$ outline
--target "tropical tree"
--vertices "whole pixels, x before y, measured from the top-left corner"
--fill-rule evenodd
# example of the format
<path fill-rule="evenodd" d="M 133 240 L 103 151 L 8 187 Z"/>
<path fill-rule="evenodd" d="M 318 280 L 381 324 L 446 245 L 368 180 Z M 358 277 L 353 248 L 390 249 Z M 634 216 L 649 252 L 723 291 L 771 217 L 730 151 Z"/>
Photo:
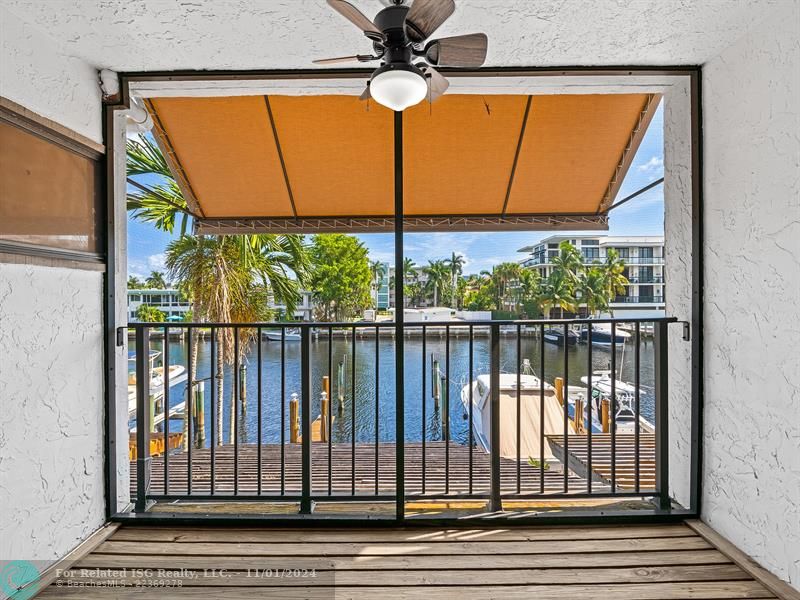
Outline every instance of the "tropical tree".
<path fill-rule="evenodd" d="M 612 248 L 607 251 L 605 260 L 600 267 L 602 275 L 602 287 L 605 294 L 604 299 L 607 305 L 614 301 L 617 295 L 625 293 L 626 288 L 629 284 L 629 280 L 625 277 L 624 272 L 626 266 L 624 260 L 620 258 L 618 252 Z"/>
<path fill-rule="evenodd" d="M 575 295 L 575 287 L 568 275 L 560 271 L 554 270 L 547 279 L 542 287 L 540 306 L 546 316 L 552 308 L 559 307 L 564 311 L 573 313 L 577 311 L 577 301 Z"/>
<path fill-rule="evenodd" d="M 457 281 L 461 274 L 464 266 L 466 262 L 463 255 L 457 254 L 453 252 L 450 258 L 445 260 L 444 263 L 449 267 L 451 278 L 452 308 L 457 309 L 458 307 L 458 288 Z"/>
<path fill-rule="evenodd" d="M 127 287 L 129 289 L 143 289 L 145 286 L 142 281 L 138 278 L 134 276 L 128 276 Z"/>
<path fill-rule="evenodd" d="M 192 213 L 160 150 L 149 136 L 127 143 L 127 164 L 128 182 L 133 189 L 128 193 L 128 209 L 135 219 L 151 223 L 159 229 L 171 233 L 179 220 L 181 237 L 168 245 L 166 264 L 171 278 L 192 303 L 195 321 L 230 322 L 262 321 L 269 315 L 267 307 L 270 296 L 282 303 L 292 312 L 300 299 L 300 289 L 308 282 L 309 260 L 303 236 L 287 235 L 190 236 L 186 234 Z M 218 444 L 222 442 L 223 365 L 233 363 L 233 331 L 221 327 L 217 332 L 218 340 L 217 367 Z M 241 329 L 240 350 L 243 356 L 254 333 Z M 195 336 L 191 352 L 192 372 L 197 373 L 197 352 L 200 336 Z M 157 182 L 144 184 L 133 178 L 140 175 L 157 177 Z"/>
<path fill-rule="evenodd" d="M 145 281 L 145 286 L 149 289 L 167 289 L 167 282 L 164 277 L 164 273 L 157 271 L 152 271 Z"/>
<path fill-rule="evenodd" d="M 550 260 L 553 266 L 553 271 L 559 273 L 559 277 L 563 278 L 568 284 L 577 287 L 580 281 L 580 277 L 584 269 L 583 256 L 569 241 L 564 240 L 559 245 L 559 254 Z"/>
<path fill-rule="evenodd" d="M 378 301 L 378 291 L 379 291 L 381 282 L 387 271 L 386 266 L 383 262 L 377 260 L 373 261 L 370 261 L 370 270 L 372 277 L 372 287 L 374 295 L 374 300 L 375 306 L 377 309 Z"/>
<path fill-rule="evenodd" d="M 258 322 L 270 319 L 269 299 L 270 295 L 293 311 L 300 294 L 290 281 L 307 278 L 307 266 L 304 248 L 297 246 L 296 236 L 253 235 L 245 238 L 241 236 L 182 236 L 168 244 L 165 263 L 172 278 L 178 282 L 179 290 L 192 302 L 193 318 L 200 322 Z M 222 403 L 224 396 L 224 366 L 235 361 L 235 337 L 239 338 L 239 361 L 243 359 L 248 347 L 256 337 L 256 329 L 242 328 L 235 334 L 233 328 L 216 328 L 217 344 L 216 367 L 217 403 L 217 444 L 222 444 Z M 196 346 L 193 346 L 191 359 L 196 369 Z M 231 408 L 230 415 L 234 415 L 235 394 L 231 394 Z M 231 442 L 234 428 L 230 427 Z"/>
<path fill-rule="evenodd" d="M 516 309 L 514 300 L 511 293 L 515 285 L 519 279 L 522 268 L 520 264 L 515 262 L 505 262 L 497 265 L 492 269 L 491 276 L 494 285 L 497 309 L 503 310 Z"/>
<path fill-rule="evenodd" d="M 606 279 L 604 271 L 601 267 L 593 266 L 586 269 L 580 279 L 577 289 L 580 295 L 579 300 L 581 304 L 586 304 L 588 315 L 594 315 L 608 309 L 610 300 L 607 295 L 606 286 Z"/>
<path fill-rule="evenodd" d="M 354 317 L 371 305 L 370 288 L 373 279 L 366 247 L 356 237 L 340 234 L 326 234 L 313 236 L 310 253 L 314 266 L 310 281 L 318 307 L 319 317 L 328 321 L 334 320 L 341 321 Z"/>
<path fill-rule="evenodd" d="M 439 296 L 444 290 L 445 286 L 449 283 L 449 270 L 444 260 L 429 261 L 428 266 L 424 267 L 423 271 L 427 277 L 426 286 L 426 291 L 433 294 L 433 305 L 438 307 Z"/>
<path fill-rule="evenodd" d="M 518 315 L 521 311 L 526 318 L 535 318 L 541 316 L 542 313 L 540 304 L 541 298 L 541 278 L 538 272 L 530 269 L 522 268 L 519 275 L 516 299 L 517 297 Z"/>
<path fill-rule="evenodd" d="M 136 317 L 139 322 L 162 323 L 166 321 L 166 316 L 164 312 L 152 306 L 145 304 L 141 304 L 136 311 Z"/>

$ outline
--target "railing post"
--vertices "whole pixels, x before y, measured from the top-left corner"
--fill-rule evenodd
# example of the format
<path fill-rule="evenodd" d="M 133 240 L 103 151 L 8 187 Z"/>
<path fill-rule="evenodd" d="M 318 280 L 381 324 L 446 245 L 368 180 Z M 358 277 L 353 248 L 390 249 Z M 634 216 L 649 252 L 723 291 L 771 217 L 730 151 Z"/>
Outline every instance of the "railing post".
<path fill-rule="evenodd" d="M 149 329 L 146 325 L 138 329 L 136 337 L 136 393 L 137 397 L 136 420 L 137 460 L 137 493 L 135 505 L 135 512 L 144 512 L 147 508 L 147 498 L 149 490 L 151 461 L 149 453 L 149 411 L 150 379 L 149 356 Z"/>
<path fill-rule="evenodd" d="M 669 418 L 668 401 L 668 321 L 658 321 L 654 325 L 655 399 L 656 426 L 655 439 L 656 463 L 656 476 L 655 483 L 658 499 L 658 506 L 662 509 L 669 509 L 671 504 L 669 493 L 669 469 L 668 422 Z"/>
<path fill-rule="evenodd" d="M 491 463 L 490 478 L 491 488 L 489 510 L 493 512 L 498 512 L 502 510 L 500 483 L 500 371 L 500 325 L 493 322 L 491 326 L 490 377 L 490 429 L 491 433 L 490 446 L 490 459 Z"/>
<path fill-rule="evenodd" d="M 302 483 L 300 509 L 300 514 L 310 514 L 313 509 L 311 498 L 311 371 L 310 327 L 302 325 L 301 330 L 301 432 L 302 438 L 301 442 L 302 462 Z"/>

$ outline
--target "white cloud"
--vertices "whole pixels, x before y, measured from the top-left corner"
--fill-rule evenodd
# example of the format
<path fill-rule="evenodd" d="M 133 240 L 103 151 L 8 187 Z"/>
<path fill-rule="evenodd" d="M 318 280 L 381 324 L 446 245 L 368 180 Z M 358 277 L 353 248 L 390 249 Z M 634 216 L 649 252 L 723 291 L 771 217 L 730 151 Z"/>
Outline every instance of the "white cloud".
<path fill-rule="evenodd" d="M 150 255 L 147 259 L 148 267 L 153 271 L 166 271 L 165 262 L 165 253 L 157 253 L 159 254 Z"/>
<path fill-rule="evenodd" d="M 637 166 L 637 172 L 650 173 L 663 172 L 663 158 L 652 156 L 649 161 L 643 164 Z"/>

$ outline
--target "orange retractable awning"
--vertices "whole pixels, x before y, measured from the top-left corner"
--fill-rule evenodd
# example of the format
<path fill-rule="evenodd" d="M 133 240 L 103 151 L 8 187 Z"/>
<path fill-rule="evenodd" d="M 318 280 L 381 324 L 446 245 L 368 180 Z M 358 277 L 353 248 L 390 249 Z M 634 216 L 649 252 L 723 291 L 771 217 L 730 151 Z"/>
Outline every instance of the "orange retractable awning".
<path fill-rule="evenodd" d="M 431 105 L 423 102 L 403 114 L 404 226 L 409 231 L 453 229 L 601 229 L 607 226 L 606 212 L 613 201 L 660 98 L 645 94 L 585 95 L 466 95 L 450 94 Z M 156 98 L 146 102 L 156 124 L 154 132 L 197 218 L 198 231 L 208 233 L 271 231 L 384 231 L 392 229 L 394 209 L 393 112 L 373 102 L 367 104 L 352 96 L 326 95 L 322 96 L 248 96 L 205 98 Z"/>

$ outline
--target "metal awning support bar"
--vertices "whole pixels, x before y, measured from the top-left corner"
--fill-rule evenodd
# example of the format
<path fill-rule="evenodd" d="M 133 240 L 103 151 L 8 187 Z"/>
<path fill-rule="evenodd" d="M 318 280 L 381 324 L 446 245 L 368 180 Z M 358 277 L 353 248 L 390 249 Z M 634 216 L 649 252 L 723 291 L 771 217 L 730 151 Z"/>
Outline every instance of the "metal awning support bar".
<path fill-rule="evenodd" d="M 396 401 L 395 411 L 396 465 L 396 519 L 401 522 L 405 519 L 404 442 L 404 334 L 404 294 L 403 267 L 404 259 L 403 230 L 404 197 L 403 178 L 403 113 L 397 110 L 394 114 L 394 169 L 395 213 L 394 217 L 395 269 L 395 375 Z"/>
<path fill-rule="evenodd" d="M 665 182 L 663 177 L 647 185 L 619 201 L 611 206 L 607 211 L 610 211 L 620 206 L 644 193 L 657 186 Z"/>

